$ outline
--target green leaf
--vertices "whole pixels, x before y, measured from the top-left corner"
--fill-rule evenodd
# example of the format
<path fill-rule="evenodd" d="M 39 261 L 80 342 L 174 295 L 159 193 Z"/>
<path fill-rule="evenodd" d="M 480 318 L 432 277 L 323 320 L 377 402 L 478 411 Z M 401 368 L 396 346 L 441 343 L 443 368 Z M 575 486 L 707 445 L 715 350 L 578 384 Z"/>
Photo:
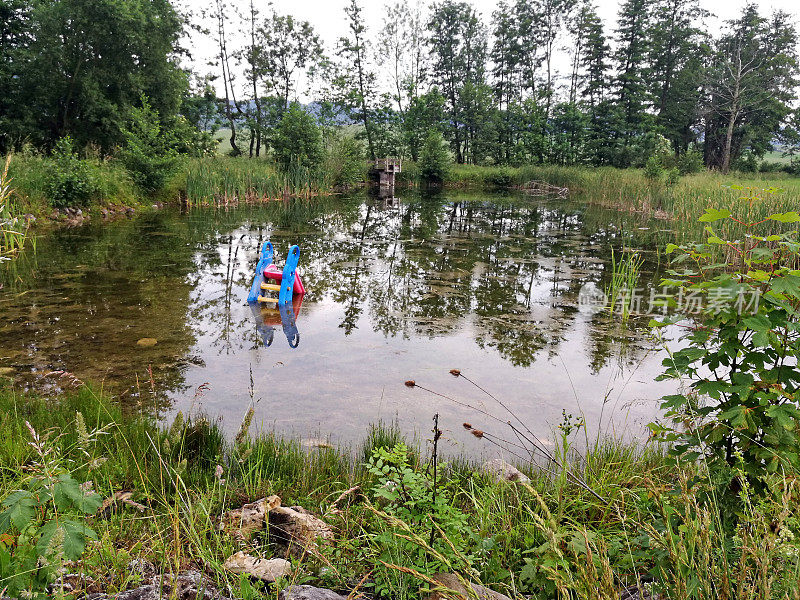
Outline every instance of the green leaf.
<path fill-rule="evenodd" d="M 87 494 L 80 488 L 80 484 L 68 474 L 62 474 L 57 482 L 54 486 L 53 500 L 62 511 L 71 504 L 78 510 L 87 514 L 93 514 L 102 505 L 102 500 L 98 495 L 93 493 Z"/>
<path fill-rule="evenodd" d="M 787 411 L 780 405 L 773 405 L 768 407 L 766 411 L 767 415 L 777 421 L 780 426 L 787 430 L 793 430 L 797 425 L 797 420 Z"/>
<path fill-rule="evenodd" d="M 58 521 L 53 520 L 45 524 L 41 529 L 41 536 L 36 544 L 37 554 L 45 557 L 62 551 L 66 559 L 73 560 L 78 560 L 83 553 L 87 539 L 97 539 L 96 533 L 90 528 L 84 524 L 70 519 L 62 519 Z"/>
<path fill-rule="evenodd" d="M 770 215 L 768 219 L 779 222 L 783 223 L 787 223 L 800 222 L 800 213 L 792 211 L 794 212 L 779 213 Z"/>
<path fill-rule="evenodd" d="M 800 276 L 789 274 L 784 276 L 773 279 L 771 286 L 772 291 L 795 297 L 800 298 Z"/>
<path fill-rule="evenodd" d="M 712 222 L 717 221 L 723 219 L 729 218 L 731 215 L 730 211 L 726 210 L 720 210 L 711 208 L 707 208 L 706 213 L 701 216 L 698 220 L 701 222 Z"/>
<path fill-rule="evenodd" d="M 11 524 L 19 531 L 28 524 L 34 517 L 37 504 L 35 497 L 29 492 L 24 490 L 19 490 L 9 495 L 2 504 L 7 509 L 0 514 L 0 532 L 4 532 L 8 530 Z"/>
<path fill-rule="evenodd" d="M 668 243 L 664 253 L 668 255 L 672 253 L 676 250 L 680 250 L 680 246 L 677 245 L 672 243 Z"/>
<path fill-rule="evenodd" d="M 772 327 L 770 320 L 765 315 L 757 314 L 743 320 L 743 324 L 747 327 L 758 332 L 764 332 L 769 331 Z"/>

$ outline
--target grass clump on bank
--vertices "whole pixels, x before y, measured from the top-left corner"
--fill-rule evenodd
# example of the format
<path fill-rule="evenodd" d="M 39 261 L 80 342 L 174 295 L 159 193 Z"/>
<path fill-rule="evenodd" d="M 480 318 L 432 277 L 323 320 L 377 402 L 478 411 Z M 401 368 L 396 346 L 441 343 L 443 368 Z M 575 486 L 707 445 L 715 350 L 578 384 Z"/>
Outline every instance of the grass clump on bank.
<path fill-rule="evenodd" d="M 673 179 L 666 175 L 652 178 L 643 169 L 620 169 L 612 167 L 592 167 L 545 165 L 530 165 L 521 167 L 458 165 L 450 165 L 443 180 L 444 188 L 466 188 L 490 190 L 520 188 L 533 181 L 543 182 L 553 186 L 568 188 L 574 198 L 611 208 L 655 214 L 678 221 L 693 220 L 709 206 L 730 210 L 751 222 L 760 220 L 774 213 L 795 210 L 800 203 L 800 179 L 783 174 L 740 174 L 724 175 L 710 171 L 691 173 Z M 412 163 L 404 163 L 401 182 L 411 183 L 419 180 L 419 169 Z M 758 202 L 749 201 L 755 195 L 761 196 Z"/>
<path fill-rule="evenodd" d="M 269 558 L 277 551 L 266 531 L 246 544 L 231 530 L 219 530 L 224 512 L 267 495 L 280 495 L 283 505 L 299 505 L 319 516 L 333 528 L 334 540 L 293 558 L 294 575 L 275 584 L 306 583 L 348 592 L 354 589 L 373 597 L 418 598 L 434 572 L 450 571 L 513 596 L 618 599 L 622 589 L 635 585 L 652 588 L 670 598 L 785 598 L 797 592 L 799 547 L 793 536 L 800 525 L 796 479 L 787 475 L 767 477 L 767 493 L 757 498 L 744 488 L 738 524 L 726 526 L 713 504 L 702 504 L 687 483 L 703 471 L 670 466 L 661 452 L 606 439 L 581 457 L 569 449 L 578 430 L 566 432 L 567 445 L 558 455 L 570 457 L 568 468 L 589 490 L 560 475 L 554 464 L 524 467 L 531 482 L 497 482 L 464 460 L 432 467 L 430 453 L 410 449 L 392 428 L 375 427 L 358 453 L 325 448 L 310 450 L 266 431 L 251 437 L 245 427 L 232 441 L 224 439 L 216 422 L 200 415 L 177 419 L 166 429 L 144 415 L 124 414 L 112 401 L 86 387 L 51 399 L 19 394 L 7 388 L 0 391 L 0 423 L 6 435 L 0 442 L 0 497 L 5 515 L 18 509 L 20 491 L 42 498 L 34 482 L 46 480 L 48 470 L 72 498 L 30 514 L 0 521 L 0 586 L 13 590 L 43 590 L 55 581 L 58 562 L 79 557 L 69 570 L 85 575 L 83 591 L 121 590 L 139 583 L 127 566 L 134 558 L 153 562 L 161 573 L 176 573 L 195 566 L 240 598 L 274 594 L 267 585 L 227 573 L 220 565 L 237 550 Z M 50 522 L 79 523 L 80 527 L 65 526 L 66 540 L 76 544 L 60 552 L 61 537 L 42 539 Z M 127 491 L 140 509 L 119 502 L 97 512 L 102 500 Z M 38 568 L 18 569 L 20 564 L 40 564 Z"/>

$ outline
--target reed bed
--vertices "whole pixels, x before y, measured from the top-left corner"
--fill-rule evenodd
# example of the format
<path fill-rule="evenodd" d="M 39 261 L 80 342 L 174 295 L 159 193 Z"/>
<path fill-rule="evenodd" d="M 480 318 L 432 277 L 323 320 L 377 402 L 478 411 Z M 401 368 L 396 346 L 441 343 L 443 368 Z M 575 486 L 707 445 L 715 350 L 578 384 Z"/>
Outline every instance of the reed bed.
<path fill-rule="evenodd" d="M 640 276 L 641 268 L 644 261 L 643 257 L 636 251 L 624 248 L 620 253 L 615 253 L 612 247 L 611 254 L 611 280 L 605 291 L 609 316 L 619 312 L 623 323 L 627 322 L 633 308 L 634 296 Z"/>
<path fill-rule="evenodd" d="M 694 222 L 708 208 L 727 209 L 747 222 L 760 221 L 771 214 L 796 210 L 800 203 L 800 179 L 777 173 L 761 174 L 732 173 L 727 175 L 709 171 L 683 176 L 673 185 L 669 185 L 663 180 L 649 180 L 642 170 L 598 167 L 531 165 L 519 167 L 482 167 L 466 165 L 456 165 L 451 168 L 445 187 L 474 187 L 488 189 L 520 187 L 531 181 L 543 181 L 555 186 L 568 188 L 573 198 L 609 208 L 642 213 L 682 223 Z M 690 233 L 696 235 L 694 228 Z"/>
<path fill-rule="evenodd" d="M 211 205 L 216 206 L 225 206 L 243 203 L 257 203 L 292 197 L 309 198 L 323 194 L 327 189 L 326 176 L 324 172 L 313 172 L 301 166 L 293 165 L 285 171 L 280 170 L 272 163 L 265 160 L 223 157 L 215 157 L 189 161 L 182 176 L 183 180 L 182 196 L 189 206 Z"/>

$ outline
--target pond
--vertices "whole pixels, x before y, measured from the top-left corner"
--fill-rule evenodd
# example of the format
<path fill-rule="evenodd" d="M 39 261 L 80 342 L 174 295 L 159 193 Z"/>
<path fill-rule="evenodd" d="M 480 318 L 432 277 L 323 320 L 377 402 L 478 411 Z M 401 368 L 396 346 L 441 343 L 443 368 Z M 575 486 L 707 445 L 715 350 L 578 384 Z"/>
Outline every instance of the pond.
<path fill-rule="evenodd" d="M 163 418 L 197 409 L 222 420 L 227 432 L 235 431 L 252 402 L 258 426 L 301 437 L 322 437 L 345 446 L 363 439 L 368 423 L 395 421 L 419 440 L 429 437 L 433 414 L 438 412 L 449 451 L 470 453 L 495 451 L 462 428 L 464 421 L 506 437 L 510 434 L 480 411 L 505 419 L 511 418 L 491 393 L 549 444 L 564 414 L 585 417 L 589 436 L 611 433 L 632 438 L 646 437 L 646 424 L 656 415 L 659 397 L 673 390 L 673 383 L 654 383 L 663 356 L 645 326 L 649 317 L 634 318 L 623 328 L 619 318 L 578 305 L 579 290 L 590 281 L 602 290 L 609 283 L 611 248 L 638 247 L 644 258 L 641 286 L 654 286 L 660 276 L 658 247 L 671 235 L 661 223 L 597 208 L 576 200 L 531 198 L 523 195 L 447 194 L 380 199 L 363 195 L 232 208 L 154 211 L 125 220 L 57 230 L 39 238 L 35 251 L 0 267 L 0 372 L 31 388 L 66 387 L 71 376 L 101 385 L 131 410 L 156 412 Z M 254 311 L 245 303 L 261 243 L 271 239 L 280 265 L 291 243 L 301 246 L 300 271 L 308 294 L 297 305 L 294 325 L 274 311 Z M 458 369 L 470 379 L 452 377 L 450 369 Z M 404 386 L 409 379 L 426 389 Z"/>

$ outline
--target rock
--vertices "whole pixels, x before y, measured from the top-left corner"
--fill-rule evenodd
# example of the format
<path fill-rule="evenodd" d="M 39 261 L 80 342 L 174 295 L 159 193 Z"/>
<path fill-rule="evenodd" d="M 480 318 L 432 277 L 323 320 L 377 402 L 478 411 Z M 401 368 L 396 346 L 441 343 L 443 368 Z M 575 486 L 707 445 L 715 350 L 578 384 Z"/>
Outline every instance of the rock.
<path fill-rule="evenodd" d="M 74 213 L 73 214 L 77 216 L 82 216 L 83 214 L 81 209 L 79 207 L 78 209 L 74 209 Z"/>
<path fill-rule="evenodd" d="M 273 582 L 280 577 L 288 576 L 291 572 L 291 563 L 287 560 L 279 558 L 267 559 L 256 558 L 240 551 L 230 557 L 223 563 L 223 568 L 235 574 L 246 574 L 252 577 L 268 582 Z"/>
<path fill-rule="evenodd" d="M 325 440 L 317 438 L 308 438 L 301 441 L 301 445 L 306 448 L 316 449 L 326 449 L 333 448 L 333 446 Z"/>
<path fill-rule="evenodd" d="M 85 600 L 162 600 L 166 598 L 173 598 L 177 600 L 232 600 L 214 587 L 211 581 L 204 577 L 198 571 L 190 571 L 175 577 L 168 575 L 163 577 L 155 576 L 149 584 L 112 595 L 104 594 L 90 594 L 85 596 Z"/>
<path fill-rule="evenodd" d="M 232 531 L 243 539 L 248 540 L 268 522 L 270 526 L 270 534 L 272 541 L 286 547 L 288 553 L 294 556 L 301 556 L 306 552 L 316 550 L 320 541 L 333 539 L 333 531 L 325 522 L 300 506 L 282 507 L 279 496 L 270 496 L 226 513 L 220 523 L 220 530 Z"/>
<path fill-rule="evenodd" d="M 109 214 L 109 213 L 108 209 L 104 208 L 103 207 L 100 211 L 101 216 L 104 218 L 108 218 Z"/>
<path fill-rule="evenodd" d="M 126 207 L 125 211 L 128 216 L 133 216 L 135 212 L 134 208 L 130 207 Z"/>
<path fill-rule="evenodd" d="M 307 585 L 293 585 L 282 590 L 278 596 L 278 600 L 346 600 L 346 597 L 327 589 L 314 587 Z"/>
<path fill-rule="evenodd" d="M 245 540 L 249 540 L 255 532 L 264 528 L 267 520 L 269 511 L 280 506 L 280 497 L 272 495 L 252 503 L 246 504 L 240 508 L 230 511 L 223 516 L 220 525 L 220 530 L 234 530 L 238 536 Z"/>
<path fill-rule="evenodd" d="M 151 347 L 157 344 L 158 342 L 156 338 L 140 338 L 136 343 L 138 346 L 143 347 Z"/>
<path fill-rule="evenodd" d="M 0 377 L 10 377 L 15 373 L 15 369 L 12 367 L 0 367 Z"/>
<path fill-rule="evenodd" d="M 516 482 L 529 482 L 530 480 L 527 476 L 512 465 L 501 459 L 495 459 L 485 462 L 482 467 L 482 470 L 499 481 Z"/>
<path fill-rule="evenodd" d="M 275 542 L 288 546 L 287 551 L 292 555 L 298 557 L 308 552 L 315 552 L 320 542 L 333 539 L 333 531 L 325 522 L 300 506 L 288 507 L 278 506 L 269 512 L 270 535 Z"/>
<path fill-rule="evenodd" d="M 454 597 L 466 600 L 471 600 L 475 598 L 482 600 L 511 600 L 507 596 L 480 585 L 469 582 L 469 589 L 462 583 L 460 578 L 454 574 L 450 573 L 439 573 L 432 576 L 435 581 L 437 581 L 444 590 L 440 591 L 433 589 L 426 600 L 450 600 Z M 453 591 L 448 595 L 441 593 L 445 590 Z"/>

